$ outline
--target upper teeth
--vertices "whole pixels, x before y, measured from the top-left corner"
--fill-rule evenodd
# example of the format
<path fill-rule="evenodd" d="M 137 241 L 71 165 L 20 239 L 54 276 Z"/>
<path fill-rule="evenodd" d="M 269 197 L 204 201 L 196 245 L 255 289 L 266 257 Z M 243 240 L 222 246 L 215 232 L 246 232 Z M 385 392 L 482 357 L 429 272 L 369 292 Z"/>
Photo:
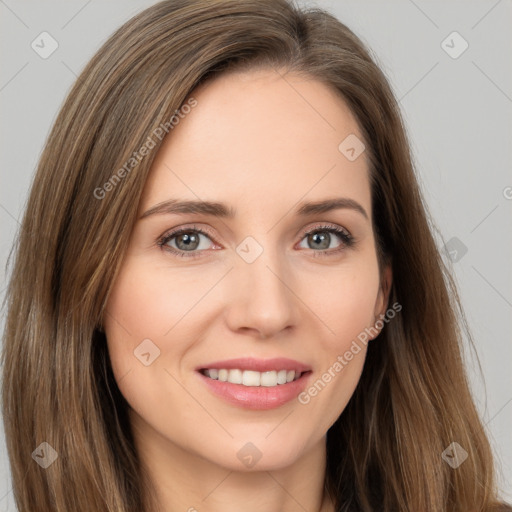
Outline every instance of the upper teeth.
<path fill-rule="evenodd" d="M 206 369 L 204 372 L 205 375 L 213 379 L 226 382 L 248 386 L 264 386 L 269 387 L 290 382 L 300 377 L 301 373 L 293 370 L 285 370 L 261 372 L 248 370 L 234 369 Z"/>

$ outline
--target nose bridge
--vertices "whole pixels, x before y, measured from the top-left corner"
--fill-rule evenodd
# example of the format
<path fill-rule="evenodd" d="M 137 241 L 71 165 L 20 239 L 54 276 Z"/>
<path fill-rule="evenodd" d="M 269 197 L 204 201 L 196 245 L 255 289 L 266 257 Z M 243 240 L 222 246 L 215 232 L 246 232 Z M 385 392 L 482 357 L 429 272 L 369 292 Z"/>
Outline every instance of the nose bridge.
<path fill-rule="evenodd" d="M 241 280 L 246 281 L 252 296 L 256 299 L 266 297 L 267 301 L 275 302 L 278 299 L 286 299 L 288 294 L 287 289 L 282 280 L 283 274 L 287 274 L 286 265 L 284 259 L 284 255 L 279 253 L 279 249 L 271 241 L 271 236 L 265 238 L 265 245 L 261 244 L 254 239 L 248 239 L 238 246 L 237 251 L 239 256 L 236 267 L 236 270 L 239 275 Z"/>
<path fill-rule="evenodd" d="M 231 295 L 231 319 L 232 327 L 237 328 L 245 327 L 255 329 L 267 335 L 275 333 L 293 323 L 295 317 L 293 313 L 295 307 L 292 290 L 292 283 L 287 282 L 290 278 L 284 254 L 280 253 L 277 244 L 271 243 L 272 236 L 265 236 L 265 241 L 261 243 L 252 237 L 247 237 L 237 247 L 237 255 L 234 271 L 231 279 L 233 284 L 236 288 Z"/>

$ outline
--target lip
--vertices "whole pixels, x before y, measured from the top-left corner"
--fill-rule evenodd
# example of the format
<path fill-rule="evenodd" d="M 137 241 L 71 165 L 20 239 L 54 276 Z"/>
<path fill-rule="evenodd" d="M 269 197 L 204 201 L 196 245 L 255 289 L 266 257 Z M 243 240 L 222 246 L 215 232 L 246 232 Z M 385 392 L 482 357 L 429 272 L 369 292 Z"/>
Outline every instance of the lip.
<path fill-rule="evenodd" d="M 196 373 L 212 393 L 231 404 L 245 409 L 256 410 L 268 410 L 280 407 L 297 397 L 306 387 L 312 373 L 310 367 L 297 361 L 285 358 L 277 358 L 265 360 L 250 358 L 241 358 L 214 362 L 196 368 Z M 252 387 L 212 379 L 202 374 L 200 370 L 208 368 L 252 370 L 262 372 L 276 370 L 293 370 L 303 373 L 298 379 L 288 383 L 270 387 Z"/>

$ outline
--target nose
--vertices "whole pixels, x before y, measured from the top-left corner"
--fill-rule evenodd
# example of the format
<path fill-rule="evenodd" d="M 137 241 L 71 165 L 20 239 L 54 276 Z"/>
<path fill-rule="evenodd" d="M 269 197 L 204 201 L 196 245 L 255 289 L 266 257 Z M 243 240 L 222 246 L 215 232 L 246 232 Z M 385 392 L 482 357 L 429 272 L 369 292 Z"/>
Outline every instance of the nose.
<path fill-rule="evenodd" d="M 260 256 L 250 264 L 242 258 L 237 256 L 233 270 L 229 273 L 226 299 L 227 309 L 226 316 L 229 326 L 233 331 L 253 333 L 262 339 L 278 336 L 281 331 L 292 329 L 297 323 L 300 302 L 294 291 L 294 279 L 291 271 L 284 258 L 284 254 L 280 254 L 274 249 L 264 249 Z"/>

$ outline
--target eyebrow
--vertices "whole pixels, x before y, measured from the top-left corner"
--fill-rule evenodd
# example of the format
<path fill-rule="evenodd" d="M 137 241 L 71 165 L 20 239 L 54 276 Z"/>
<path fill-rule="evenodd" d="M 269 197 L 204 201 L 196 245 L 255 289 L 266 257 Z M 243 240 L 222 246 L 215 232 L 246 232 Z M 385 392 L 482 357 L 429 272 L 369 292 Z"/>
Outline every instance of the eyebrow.
<path fill-rule="evenodd" d="M 208 201 L 201 201 L 191 200 L 183 201 L 171 199 L 157 204 L 150 208 L 140 216 L 140 220 L 156 214 L 201 214 L 215 217 L 231 219 L 236 216 L 236 210 L 227 206 L 223 203 Z M 302 202 L 296 210 L 297 215 L 304 217 L 340 209 L 349 209 L 361 213 L 368 221 L 369 217 L 365 209 L 355 200 L 348 198 L 334 198 L 315 202 Z"/>

